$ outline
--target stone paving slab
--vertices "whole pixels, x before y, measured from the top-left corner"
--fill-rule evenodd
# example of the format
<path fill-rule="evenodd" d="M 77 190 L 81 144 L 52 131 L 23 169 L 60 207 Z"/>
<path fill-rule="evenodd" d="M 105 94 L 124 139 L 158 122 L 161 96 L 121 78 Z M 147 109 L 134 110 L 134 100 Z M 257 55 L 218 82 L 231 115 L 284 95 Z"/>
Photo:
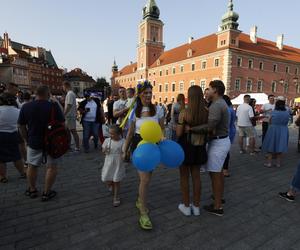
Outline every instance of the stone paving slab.
<path fill-rule="evenodd" d="M 8 167 L 9 183 L 0 185 L 0 250 L 17 249 L 168 249 L 296 249 L 300 249 L 300 198 L 294 203 L 288 203 L 277 197 L 277 193 L 287 189 L 298 162 L 299 155 L 296 151 L 297 134 L 295 129 L 291 128 L 290 148 L 289 153 L 285 156 L 282 168 L 267 169 L 263 167 L 264 155 L 260 154 L 255 156 L 240 155 L 237 145 L 233 145 L 230 171 L 232 176 L 226 180 L 226 194 L 225 215 L 221 218 L 210 215 L 202 211 L 201 216 L 187 218 L 178 213 L 177 206 L 180 201 L 179 180 L 178 170 L 172 170 L 161 167 L 153 173 L 149 196 L 151 215 L 154 226 L 153 232 L 144 232 L 138 228 L 138 214 L 135 207 L 138 182 L 136 171 L 131 165 L 127 165 L 127 176 L 123 182 L 121 191 L 122 205 L 118 208 L 112 208 L 112 199 L 104 184 L 100 180 L 101 169 L 104 159 L 102 154 L 98 151 L 94 151 L 89 154 L 68 154 L 64 159 L 55 185 L 58 195 L 54 200 L 43 204 L 39 199 L 31 200 L 23 194 L 26 187 L 26 181 L 18 179 L 17 171 L 11 166 Z M 210 181 L 207 174 L 202 174 L 202 205 L 210 203 Z M 45 169 L 40 168 L 38 189 L 42 188 Z"/>

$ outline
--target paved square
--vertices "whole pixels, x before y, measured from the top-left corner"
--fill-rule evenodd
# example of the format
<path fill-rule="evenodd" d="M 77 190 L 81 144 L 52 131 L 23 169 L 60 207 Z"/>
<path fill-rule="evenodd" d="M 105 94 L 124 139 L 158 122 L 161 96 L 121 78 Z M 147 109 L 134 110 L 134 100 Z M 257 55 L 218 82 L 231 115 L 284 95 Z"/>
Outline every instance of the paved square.
<path fill-rule="evenodd" d="M 226 179 L 226 200 L 224 217 L 220 218 L 208 214 L 202 210 L 201 216 L 186 218 L 179 213 L 177 206 L 180 201 L 179 174 L 177 170 L 172 170 L 161 167 L 154 173 L 149 195 L 151 215 L 155 230 L 146 233 L 138 228 L 138 214 L 134 205 L 137 194 L 138 181 L 135 169 L 131 166 L 127 166 L 127 176 L 122 184 L 121 191 L 122 205 L 118 208 L 112 208 L 112 198 L 100 178 L 103 157 L 100 153 L 95 151 L 89 154 L 71 154 L 66 156 L 63 165 L 60 169 L 55 188 L 58 192 L 58 196 L 50 202 L 42 203 L 40 199 L 32 200 L 24 196 L 26 185 L 24 180 L 19 180 L 15 169 L 9 165 L 9 184 L 0 184 L 0 249 L 6 250 L 13 249 L 165 249 L 236 249 L 240 250 L 249 249 L 300 249 L 300 198 L 294 203 L 289 203 L 277 197 L 278 192 L 286 190 L 297 165 L 299 155 L 296 151 L 297 131 L 291 127 L 290 149 L 288 154 L 284 156 L 284 163 L 281 169 L 267 169 L 262 166 L 264 158 L 262 154 L 256 156 L 240 155 L 237 145 L 233 146 L 230 170 L 232 177 Z M 207 174 L 202 174 L 202 205 L 210 203 L 210 182 Z M 42 188 L 44 169 L 40 169 L 39 189 Z"/>

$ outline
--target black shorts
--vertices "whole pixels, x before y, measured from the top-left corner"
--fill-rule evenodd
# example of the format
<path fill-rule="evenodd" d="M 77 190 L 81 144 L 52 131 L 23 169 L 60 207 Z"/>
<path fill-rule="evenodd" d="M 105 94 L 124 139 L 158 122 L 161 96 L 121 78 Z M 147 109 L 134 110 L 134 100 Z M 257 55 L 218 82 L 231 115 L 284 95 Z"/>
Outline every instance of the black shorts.
<path fill-rule="evenodd" d="M 10 133 L 4 132 L 0 132 L 0 162 L 4 163 L 9 162 L 15 162 L 21 159 L 21 157 L 19 149 L 19 145 L 18 141 L 19 141 L 17 132 Z"/>

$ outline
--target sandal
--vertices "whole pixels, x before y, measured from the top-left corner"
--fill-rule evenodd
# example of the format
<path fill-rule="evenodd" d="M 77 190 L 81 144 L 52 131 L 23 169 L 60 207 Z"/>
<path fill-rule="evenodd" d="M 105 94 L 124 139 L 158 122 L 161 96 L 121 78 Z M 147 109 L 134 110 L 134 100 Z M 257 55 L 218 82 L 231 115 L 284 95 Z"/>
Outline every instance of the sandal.
<path fill-rule="evenodd" d="M 38 191 L 36 188 L 34 191 L 30 191 L 30 188 L 29 188 L 25 191 L 25 195 L 31 197 L 29 198 L 33 199 L 38 197 Z"/>
<path fill-rule="evenodd" d="M 3 177 L 0 179 L 0 183 L 7 183 L 8 181 L 9 180 L 5 177 Z"/>
<path fill-rule="evenodd" d="M 43 192 L 42 196 L 42 200 L 43 202 L 48 201 L 53 198 L 57 195 L 57 192 L 52 190 L 51 190 L 48 192 L 47 193 Z"/>
<path fill-rule="evenodd" d="M 113 206 L 115 207 L 119 207 L 121 203 L 120 198 L 117 198 L 113 200 Z"/>
<path fill-rule="evenodd" d="M 150 230 L 154 227 L 152 227 L 152 223 L 147 213 L 144 213 L 146 214 L 142 214 L 140 217 L 139 222 L 141 228 L 145 230 Z"/>
<path fill-rule="evenodd" d="M 138 199 L 136 202 L 136 207 L 140 212 L 141 213 L 142 213 L 141 210 L 142 205 L 139 198 Z M 148 215 L 149 211 L 147 208 L 145 212 L 146 213 L 147 213 Z"/>

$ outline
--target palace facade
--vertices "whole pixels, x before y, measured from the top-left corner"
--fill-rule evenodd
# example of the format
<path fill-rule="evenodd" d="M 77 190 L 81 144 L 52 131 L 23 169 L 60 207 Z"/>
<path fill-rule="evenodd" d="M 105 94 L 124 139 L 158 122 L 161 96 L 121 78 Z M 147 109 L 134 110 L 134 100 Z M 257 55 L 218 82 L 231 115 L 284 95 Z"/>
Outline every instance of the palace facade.
<path fill-rule="evenodd" d="M 286 96 L 290 102 L 296 97 L 300 96 L 300 49 L 291 47 L 284 44 L 284 35 L 278 36 L 276 42 L 257 37 L 257 26 L 251 29 L 250 34 L 246 34 L 239 30 L 238 15 L 233 9 L 233 1 L 229 0 L 227 12 L 223 15 L 221 24 L 217 32 L 196 40 L 190 37 L 187 43 L 173 49 L 166 51 L 163 41 L 163 23 L 160 19 L 160 11 L 155 0 L 149 0 L 143 10 L 143 18 L 139 26 L 139 38 L 136 62 L 128 65 L 119 70 L 115 61 L 112 70 L 112 87 L 117 88 L 121 86 L 128 87 L 134 87 L 139 80 L 149 79 L 154 86 L 153 93 L 155 102 L 174 101 L 179 93 L 187 94 L 188 88 L 193 85 L 199 85 L 203 89 L 207 88 L 211 80 L 219 79 L 224 82 L 227 94 L 233 98 L 242 93 L 262 93 Z"/>

